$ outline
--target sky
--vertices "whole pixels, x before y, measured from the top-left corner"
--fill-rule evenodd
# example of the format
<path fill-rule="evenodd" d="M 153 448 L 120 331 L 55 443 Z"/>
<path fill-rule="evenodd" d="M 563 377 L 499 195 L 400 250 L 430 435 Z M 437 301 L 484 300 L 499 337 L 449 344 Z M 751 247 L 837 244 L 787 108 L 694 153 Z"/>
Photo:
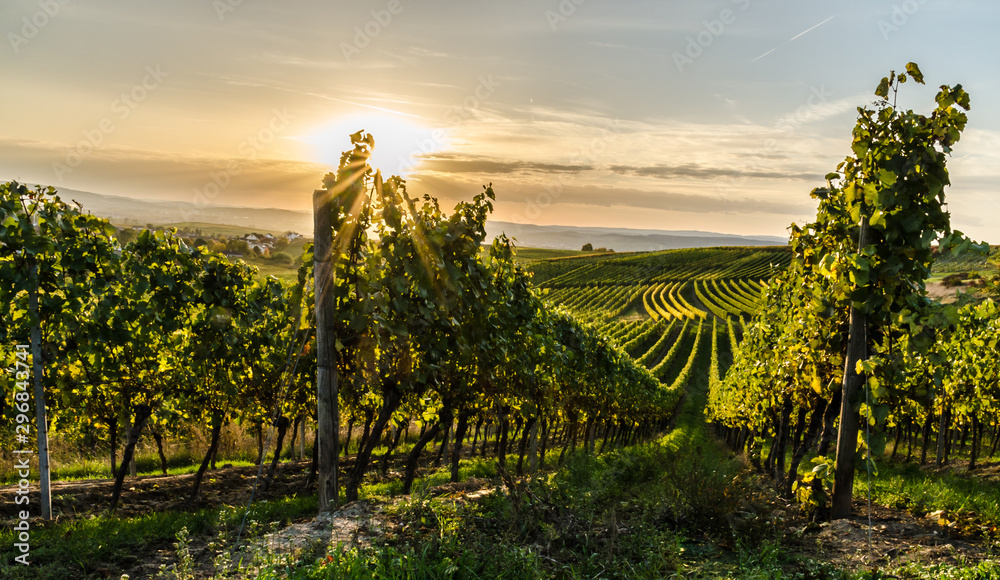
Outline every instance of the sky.
<path fill-rule="evenodd" d="M 809 0 L 436 0 L 171 0 L 4 0 L 0 7 L 0 178 L 104 194 L 188 202 L 195 212 L 207 204 L 309 210 L 312 192 L 350 146 L 348 134 L 364 129 L 376 137 L 374 164 L 386 174 L 402 174 L 411 194 L 437 196 L 445 207 L 470 198 L 491 182 L 497 197 L 493 219 L 523 223 L 709 231 L 748 235 L 786 235 L 789 223 L 812 221 L 816 204 L 808 195 L 848 155 L 858 107 L 872 104 L 879 79 L 915 60 L 928 85 L 904 84 L 898 104 L 929 114 L 937 86 L 961 84 L 972 96 L 968 127 L 949 162 L 952 185 L 947 194 L 953 226 L 977 240 L 1000 243 L 1000 70 L 995 63 L 1000 51 L 1000 3 L 983 0 L 848 0 L 834 3 Z"/>

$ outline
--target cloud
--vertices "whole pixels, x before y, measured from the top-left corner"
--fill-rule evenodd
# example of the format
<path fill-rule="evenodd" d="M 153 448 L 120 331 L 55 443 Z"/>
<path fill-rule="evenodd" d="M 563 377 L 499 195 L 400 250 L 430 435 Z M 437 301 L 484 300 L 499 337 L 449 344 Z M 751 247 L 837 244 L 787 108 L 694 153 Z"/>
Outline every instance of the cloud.
<path fill-rule="evenodd" d="M 777 199 L 763 199 L 746 195 L 723 196 L 716 193 L 689 193 L 670 190 L 575 184 L 560 185 L 556 179 L 546 185 L 493 179 L 492 185 L 497 197 L 498 219 L 538 223 L 559 223 L 558 217 L 567 207 L 588 208 L 592 211 L 603 212 L 610 208 L 668 211 L 714 215 L 755 214 L 771 214 L 783 216 L 797 216 L 814 212 L 814 203 L 807 195 L 792 201 Z M 452 203 L 469 198 L 482 188 L 482 182 L 435 174 L 424 174 L 408 181 L 410 195 L 429 194 L 442 200 L 442 206 L 447 207 Z"/>
<path fill-rule="evenodd" d="M 436 154 L 421 157 L 421 166 L 422 170 L 451 173 L 508 174 L 520 172 L 579 173 L 592 170 L 593 166 L 589 165 L 545 163 L 528 161 L 504 161 L 493 159 L 483 156 L 468 156 L 453 154 Z"/>
<path fill-rule="evenodd" d="M 270 52 L 266 52 L 256 57 L 259 61 L 280 66 L 290 66 L 314 69 L 322 71 L 339 70 L 350 68 L 348 64 L 341 60 L 327 59 L 323 60 L 319 59 L 301 57 L 294 55 Z"/>
<path fill-rule="evenodd" d="M 51 163 L 65 159 L 67 147 L 41 141 L 0 138 L 0 180 L 12 179 L 109 195 L 120 195 L 143 199 L 161 199 L 190 202 L 195 196 L 195 190 L 204 191 L 212 182 L 226 184 L 211 202 L 223 205 L 255 207 L 281 207 L 297 211 L 311 208 L 311 192 L 318 186 L 328 169 L 317 164 L 275 159 L 227 157 L 214 158 L 176 155 L 117 147 L 105 147 L 93 151 L 70 173 L 57 176 Z"/>
<path fill-rule="evenodd" d="M 659 164 L 650 166 L 613 165 L 608 168 L 616 174 L 665 179 L 692 178 L 697 179 L 740 178 L 775 179 L 801 180 L 806 181 L 824 180 L 822 174 L 775 171 L 756 171 L 711 167 L 707 167 L 692 163 L 672 165 Z"/>

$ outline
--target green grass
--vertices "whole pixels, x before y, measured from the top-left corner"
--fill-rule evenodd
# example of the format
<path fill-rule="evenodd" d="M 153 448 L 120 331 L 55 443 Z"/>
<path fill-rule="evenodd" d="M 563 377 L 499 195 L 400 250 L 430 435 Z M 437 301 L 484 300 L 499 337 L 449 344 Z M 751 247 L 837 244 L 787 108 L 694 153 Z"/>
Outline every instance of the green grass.
<path fill-rule="evenodd" d="M 949 251 L 935 258 L 932 267 L 932 272 L 938 274 L 977 271 L 985 275 L 991 275 L 997 272 L 997 264 L 1000 259 L 1000 248 L 992 246 L 989 254 L 980 254 L 970 251 L 953 257 Z"/>
<path fill-rule="evenodd" d="M 173 223 L 163 224 L 157 227 L 169 228 L 173 227 L 179 230 L 186 228 L 192 232 L 197 229 L 201 231 L 201 235 L 210 236 L 222 236 L 226 237 L 241 236 L 249 233 L 270 234 L 277 236 L 285 235 L 286 231 L 262 229 L 245 226 L 239 226 L 199 222 L 177 222 Z M 297 232 L 305 235 L 308 232 Z"/>
<path fill-rule="evenodd" d="M 266 258 L 259 258 L 252 255 L 245 256 L 242 260 L 246 263 L 257 267 L 261 278 L 273 276 L 285 283 L 293 283 L 297 282 L 298 261 L 303 253 L 305 244 L 312 240 L 303 237 L 291 242 L 287 247 L 280 251 L 292 257 L 293 262 L 289 264 L 281 264 Z M 280 238 L 286 231 L 259 229 L 254 229 L 243 226 L 237 226 L 199 222 L 176 222 L 167 224 L 156 225 L 157 228 L 175 228 L 179 231 L 185 228 L 191 231 L 200 230 L 202 236 L 241 237 L 249 233 L 271 234 Z"/>
<path fill-rule="evenodd" d="M 478 502 L 466 503 L 444 497 L 427 498 L 425 489 L 448 481 L 447 470 L 434 471 L 417 483 L 413 495 L 387 509 L 387 516 L 396 524 L 378 544 L 345 552 L 331 549 L 329 558 L 304 562 L 281 572 L 289 578 L 662 578 L 691 571 L 684 568 L 683 553 L 697 551 L 706 534 L 724 542 L 732 540 L 728 516 L 740 508 L 740 465 L 728 459 L 707 437 L 700 410 L 704 405 L 707 376 L 694 380 L 693 396 L 686 398 L 673 434 L 653 442 L 593 455 L 580 449 L 568 455 L 564 466 L 523 481 L 511 489 L 501 486 Z M 461 477 L 494 477 L 495 467 L 491 460 L 462 461 Z M 366 498 L 387 498 L 399 493 L 398 481 L 366 485 L 361 491 Z M 774 531 L 760 533 L 766 517 L 753 522 L 755 539 L 770 537 Z M 706 366 L 710 352 L 702 348 L 701 365 Z M 509 457 L 511 468 L 516 458 Z"/>
<path fill-rule="evenodd" d="M 994 484 L 986 483 L 974 473 L 967 474 L 951 471 L 929 471 L 914 463 L 898 463 L 886 462 L 879 466 L 879 472 L 873 482 L 873 501 L 920 515 L 944 509 L 950 517 L 966 521 L 971 524 L 994 528 L 1000 526 L 1000 489 Z M 857 495 L 866 496 L 867 490 L 863 472 L 856 476 Z"/>
<path fill-rule="evenodd" d="M 522 248 L 520 247 L 516 249 L 515 258 L 518 262 L 525 263 L 540 260 L 586 255 L 593 255 L 595 252 L 584 252 L 577 250 L 554 249 L 542 248 Z"/>
<path fill-rule="evenodd" d="M 113 478 L 108 460 L 104 458 L 86 458 L 78 457 L 71 460 L 61 460 L 53 459 L 50 474 L 52 481 L 73 481 L 95 479 L 109 479 Z M 167 475 L 178 475 L 195 473 L 204 457 L 192 455 L 190 451 L 169 454 L 167 461 Z M 160 460 L 155 450 L 145 449 L 136 454 L 136 468 L 137 476 L 149 476 L 162 475 Z M 239 467 L 243 467 L 255 465 L 256 454 L 236 453 L 217 456 L 216 466 L 227 464 Z M 20 478 L 14 471 L 7 471 L 0 480 L 0 485 L 8 485 L 16 483 Z M 264 461 L 270 461 L 270 453 Z M 287 450 L 282 457 L 288 457 Z M 310 453 L 307 447 L 307 458 Z"/>
<path fill-rule="evenodd" d="M 385 501 L 402 494 L 404 482 L 400 479 L 393 479 L 383 482 L 371 482 L 361 485 L 358 495 L 363 499 L 371 499 Z M 478 457 L 470 459 L 461 459 L 459 466 L 459 480 L 464 481 L 470 478 L 495 478 L 497 474 L 496 464 L 495 460 Z M 419 494 L 429 488 L 450 482 L 450 464 L 432 471 L 421 478 L 416 478 L 413 485 L 414 493 Z M 516 458 L 508 458 L 508 468 L 513 469 L 516 464 Z"/>
<path fill-rule="evenodd" d="M 298 270 L 298 265 L 294 262 L 290 264 L 280 264 L 276 262 L 272 262 L 265 258 L 260 259 L 256 258 L 244 259 L 248 264 L 257 267 L 260 278 L 264 278 L 272 276 L 287 284 L 293 284 L 297 282 Z"/>
<path fill-rule="evenodd" d="M 311 243 L 312 239 L 300 238 L 292 242 L 284 249 L 280 251 L 287 253 L 293 257 L 293 259 L 298 259 L 303 253 L 304 247 L 307 243 Z"/>
<path fill-rule="evenodd" d="M 93 577 L 100 577 L 141 563 L 140 556 L 158 548 L 167 550 L 182 527 L 192 535 L 210 537 L 223 533 L 232 535 L 241 523 L 244 513 L 243 506 L 225 507 L 191 512 L 155 512 L 136 517 L 99 516 L 65 522 L 50 522 L 35 525 L 31 532 L 31 567 L 11 566 L 15 554 L 13 532 L 8 529 L 0 530 L 0 577 L 12 580 L 29 579 L 36 580 Z M 318 508 L 316 496 L 304 496 L 254 503 L 247 517 L 257 531 L 265 531 L 288 524 L 293 520 L 314 515 Z"/>
<path fill-rule="evenodd" d="M 890 460 L 887 453 L 876 465 L 877 473 L 873 473 L 872 484 L 872 502 L 906 511 L 918 516 L 940 510 L 946 511 L 948 516 L 973 532 L 981 532 L 994 528 L 1000 529 L 1000 488 L 993 482 L 986 482 L 975 472 L 968 472 L 964 469 L 968 459 L 955 449 L 949 461 L 950 469 L 934 469 L 932 456 L 926 469 L 914 461 Z M 859 469 L 855 471 L 854 494 L 856 499 L 868 499 L 868 477 L 865 470 Z M 812 454 L 805 457 L 799 467 L 800 476 L 813 469 Z M 763 459 L 768 453 L 771 445 L 766 441 L 759 441 L 759 456 Z M 981 464 L 993 461 L 995 457 L 980 457 Z M 790 461 L 793 453 L 790 448 L 786 453 L 786 466 Z"/>
<path fill-rule="evenodd" d="M 643 284 L 672 277 L 689 278 L 697 272 L 699 276 L 716 277 L 767 277 L 771 271 L 770 264 L 782 269 L 792 258 L 787 246 L 734 247 L 695 248 L 642 252 L 601 253 L 581 252 L 576 256 L 532 261 L 526 267 L 533 275 L 533 283 L 538 286 Z"/>

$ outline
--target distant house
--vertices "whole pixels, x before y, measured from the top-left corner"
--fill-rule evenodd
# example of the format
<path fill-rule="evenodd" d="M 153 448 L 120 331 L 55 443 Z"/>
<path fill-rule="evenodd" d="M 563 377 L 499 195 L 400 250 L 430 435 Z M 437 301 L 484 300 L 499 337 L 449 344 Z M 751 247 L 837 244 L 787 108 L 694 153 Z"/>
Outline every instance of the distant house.
<path fill-rule="evenodd" d="M 297 233 L 293 232 L 290 231 L 285 234 L 285 237 L 290 241 L 295 241 L 295 240 L 303 237 L 303 236 Z"/>
<path fill-rule="evenodd" d="M 267 255 L 270 251 L 270 247 L 268 244 L 256 243 L 251 243 L 247 242 L 251 250 L 255 249 L 259 250 L 261 254 Z"/>
<path fill-rule="evenodd" d="M 249 243 L 258 242 L 259 238 L 255 235 L 251 233 L 251 234 L 244 235 L 243 240 Z"/>

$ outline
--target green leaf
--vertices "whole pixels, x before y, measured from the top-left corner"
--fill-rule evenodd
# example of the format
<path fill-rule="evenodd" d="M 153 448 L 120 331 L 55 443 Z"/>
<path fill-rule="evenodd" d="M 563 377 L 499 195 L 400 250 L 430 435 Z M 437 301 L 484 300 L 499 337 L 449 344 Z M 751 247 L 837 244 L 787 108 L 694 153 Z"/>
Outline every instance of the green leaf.
<path fill-rule="evenodd" d="M 895 173 L 886 169 L 880 169 L 878 172 L 878 179 L 884 186 L 888 187 L 892 187 L 896 183 L 897 177 Z"/>
<path fill-rule="evenodd" d="M 888 77 L 884 77 L 881 81 L 876 90 L 875 94 L 883 99 L 888 100 L 888 94 L 890 82 Z"/>
<path fill-rule="evenodd" d="M 908 74 L 912 77 L 914 81 L 920 84 L 924 84 L 924 77 L 917 64 L 913 62 L 908 62 L 905 67 Z"/>

